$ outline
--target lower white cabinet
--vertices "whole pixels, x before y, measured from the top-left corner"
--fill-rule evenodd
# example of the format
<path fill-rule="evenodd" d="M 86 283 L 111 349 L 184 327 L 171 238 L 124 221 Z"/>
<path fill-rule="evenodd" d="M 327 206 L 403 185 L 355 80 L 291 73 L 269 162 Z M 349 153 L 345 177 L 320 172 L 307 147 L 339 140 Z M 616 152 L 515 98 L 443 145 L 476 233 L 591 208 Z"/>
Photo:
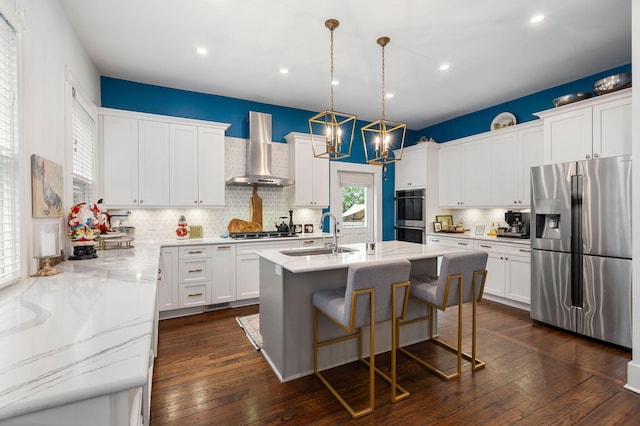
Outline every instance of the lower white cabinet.
<path fill-rule="evenodd" d="M 211 304 L 212 264 L 212 256 L 213 246 L 207 245 L 198 246 L 179 247 L 178 280 L 179 298 L 178 307 L 184 308 Z"/>
<path fill-rule="evenodd" d="M 429 235 L 427 238 L 427 245 L 434 245 L 455 248 L 471 250 L 473 249 L 473 241 L 472 239 L 457 237 L 444 237 Z"/>
<path fill-rule="evenodd" d="M 161 312 L 178 308 L 178 288 L 177 284 L 178 280 L 178 247 L 166 247 L 161 249 L 159 268 L 159 278 L 157 282 L 157 309 Z"/>
<path fill-rule="evenodd" d="M 289 240 L 287 241 L 240 244 L 237 246 L 236 259 L 236 299 L 241 300 L 255 298 L 259 297 L 259 256 L 254 252 L 257 250 L 280 249 L 296 248 L 300 246 L 301 241 L 294 240 L 294 241 Z M 302 243 L 312 240 L 303 240 Z"/>
<path fill-rule="evenodd" d="M 216 304 L 230 302 L 236 300 L 236 270 L 235 266 L 236 250 L 236 246 L 228 243 L 223 245 L 216 245 L 212 246 L 212 269 L 213 273 L 212 282 L 212 292 L 211 303 Z"/>
<path fill-rule="evenodd" d="M 480 241 L 474 241 L 474 249 L 487 252 L 489 257 L 487 263 L 487 277 L 484 290 L 484 295 L 491 295 L 528 305 L 530 304 L 530 247 L 519 244 L 499 243 Z"/>

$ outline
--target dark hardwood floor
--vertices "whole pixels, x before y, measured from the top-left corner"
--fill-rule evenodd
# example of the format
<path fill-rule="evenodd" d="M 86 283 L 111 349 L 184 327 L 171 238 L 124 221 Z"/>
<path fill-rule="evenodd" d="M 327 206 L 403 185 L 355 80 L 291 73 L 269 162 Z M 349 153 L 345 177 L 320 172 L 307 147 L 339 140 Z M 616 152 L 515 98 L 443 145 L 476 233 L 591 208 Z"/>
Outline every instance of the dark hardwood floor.
<path fill-rule="evenodd" d="M 258 306 L 230 309 L 176 319 L 161 321 L 158 354 L 154 371 L 152 398 L 151 426 L 179 425 L 356 424 L 415 425 L 448 424 L 462 425 L 513 424 L 551 425 L 564 424 L 597 425 L 640 424 L 640 395 L 623 389 L 630 352 L 570 334 L 532 321 L 527 312 L 484 300 L 479 306 L 478 333 L 478 354 L 488 367 L 473 373 L 464 363 L 462 378 L 446 383 L 407 358 L 399 354 L 398 382 L 412 393 L 407 399 L 393 404 L 389 400 L 389 387 L 384 381 L 376 381 L 376 412 L 354 421 L 314 375 L 281 384 L 259 351 L 255 351 L 234 318 L 257 312 Z M 328 372 L 337 387 L 349 391 L 349 401 L 356 403 L 366 389 L 356 384 L 355 374 L 366 378 L 366 369 L 357 362 Z M 423 344 L 414 345 L 414 349 L 452 369 L 455 363 L 450 354 L 442 355 L 434 346 Z M 458 314 L 454 308 L 440 314 L 440 332 L 444 338 L 451 332 L 454 324 L 450 319 Z M 376 365 L 389 366 L 388 353 L 376 357 Z M 463 311 L 468 318 L 470 307 Z"/>

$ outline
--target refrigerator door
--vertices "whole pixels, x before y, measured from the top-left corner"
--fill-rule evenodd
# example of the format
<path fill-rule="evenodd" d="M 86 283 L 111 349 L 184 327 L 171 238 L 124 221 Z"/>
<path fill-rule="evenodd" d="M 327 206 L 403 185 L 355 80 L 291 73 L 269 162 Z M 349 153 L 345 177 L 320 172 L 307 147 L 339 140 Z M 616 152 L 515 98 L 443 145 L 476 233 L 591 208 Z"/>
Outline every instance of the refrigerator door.
<path fill-rule="evenodd" d="M 583 302 L 583 309 L 577 309 L 578 332 L 585 335 L 626 347 L 631 349 L 631 294 L 632 260 L 582 255 L 584 285 Z"/>
<path fill-rule="evenodd" d="M 631 224 L 631 158 L 627 156 L 620 156 L 579 162 L 577 166 L 577 172 L 583 176 L 582 211 L 581 219 L 582 223 L 582 242 L 579 250 L 585 254 L 613 257 L 617 257 L 630 259 L 632 255 Z"/>
<path fill-rule="evenodd" d="M 533 249 L 531 253 L 531 308 L 530 315 L 533 319 L 569 330 L 576 331 L 576 320 L 575 309 L 572 305 L 571 282 L 571 254 Z"/>
<path fill-rule="evenodd" d="M 575 173 L 576 162 L 531 167 L 531 190 L 532 204 L 530 229 L 531 247 L 535 249 L 540 249 L 567 252 L 571 250 L 572 219 L 571 212 L 572 177 Z"/>

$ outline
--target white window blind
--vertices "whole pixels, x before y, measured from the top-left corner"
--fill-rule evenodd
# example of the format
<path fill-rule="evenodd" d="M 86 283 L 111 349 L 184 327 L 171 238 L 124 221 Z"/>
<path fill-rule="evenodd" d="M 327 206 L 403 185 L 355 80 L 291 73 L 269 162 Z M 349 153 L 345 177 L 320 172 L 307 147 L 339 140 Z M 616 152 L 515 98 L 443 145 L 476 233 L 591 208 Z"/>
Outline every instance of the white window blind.
<path fill-rule="evenodd" d="M 16 34 L 14 29 L 0 13 L 0 238 L 0 287 L 18 279 L 21 273 L 19 237 L 20 228 L 19 217 L 19 179 L 18 156 L 17 123 L 17 61 Z"/>
<path fill-rule="evenodd" d="M 339 173 L 340 186 L 365 186 L 369 187 L 373 185 L 373 174 L 367 173 L 341 172 Z"/>
<path fill-rule="evenodd" d="M 86 202 L 90 204 L 94 202 L 94 185 L 95 181 L 94 160 L 96 132 L 95 127 L 95 121 L 88 109 L 94 109 L 90 106 L 84 107 L 88 103 L 82 99 L 74 87 L 72 93 L 73 100 L 72 117 L 73 159 L 73 203 Z"/>

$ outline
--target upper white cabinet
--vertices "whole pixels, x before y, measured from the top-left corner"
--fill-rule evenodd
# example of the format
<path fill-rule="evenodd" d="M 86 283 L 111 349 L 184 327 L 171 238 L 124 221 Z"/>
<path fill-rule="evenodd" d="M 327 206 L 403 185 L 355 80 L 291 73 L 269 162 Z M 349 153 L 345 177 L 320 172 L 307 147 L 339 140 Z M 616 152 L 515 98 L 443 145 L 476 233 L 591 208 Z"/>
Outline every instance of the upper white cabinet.
<path fill-rule="evenodd" d="M 184 206 L 224 206 L 225 202 L 224 155 L 224 128 L 214 128 L 172 124 L 170 124 L 170 204 Z"/>
<path fill-rule="evenodd" d="M 404 148 L 401 160 L 395 163 L 395 189 L 401 189 L 424 188 L 427 186 L 428 143 L 420 143 L 418 144 Z M 399 156 L 399 150 L 395 150 L 394 154 Z"/>
<path fill-rule="evenodd" d="M 631 154 L 631 89 L 626 89 L 621 91 L 608 94 L 545 111 L 535 114 L 543 119 L 544 125 L 544 164 Z"/>
<path fill-rule="evenodd" d="M 223 206 L 225 189 L 224 168 L 224 134 L 229 125 L 225 124 L 101 108 L 99 110 L 102 140 L 104 172 L 103 176 L 105 204 L 109 206 L 152 207 L 179 206 Z"/>
<path fill-rule="evenodd" d="M 439 198 L 441 207 L 458 208 L 487 207 L 514 207 L 519 208 L 528 207 L 530 203 L 529 186 L 529 168 L 543 163 L 543 140 L 542 123 L 534 122 L 485 133 L 442 144 L 439 155 Z"/>
<path fill-rule="evenodd" d="M 285 136 L 287 142 L 288 148 L 289 171 L 290 177 L 294 179 L 294 185 L 288 189 L 293 206 L 298 207 L 324 208 L 329 206 L 329 160 L 325 158 L 314 158 L 311 135 L 307 134 L 291 132 Z"/>
<path fill-rule="evenodd" d="M 104 151 L 104 198 L 107 205 L 138 206 L 158 206 L 167 205 L 169 201 L 168 173 L 169 165 L 169 128 L 167 124 L 120 116 L 102 116 L 101 121 Z"/>

